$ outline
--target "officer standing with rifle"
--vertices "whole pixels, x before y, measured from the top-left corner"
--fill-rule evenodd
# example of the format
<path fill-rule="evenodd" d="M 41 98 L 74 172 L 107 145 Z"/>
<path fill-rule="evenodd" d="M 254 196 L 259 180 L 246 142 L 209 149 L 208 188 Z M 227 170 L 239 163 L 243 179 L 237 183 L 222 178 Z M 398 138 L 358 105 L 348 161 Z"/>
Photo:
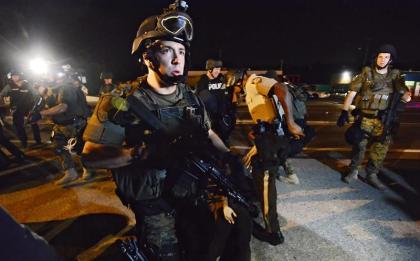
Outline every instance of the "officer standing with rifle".
<path fill-rule="evenodd" d="M 193 37 L 193 27 L 192 20 L 186 12 L 187 6 L 186 2 L 177 0 L 159 15 L 151 16 L 142 22 L 133 43 L 132 53 L 139 56 L 148 70 L 148 74 L 118 91 L 103 95 L 99 101 L 84 133 L 85 145 L 82 155 L 83 164 L 89 168 L 103 168 L 112 169 L 117 188 L 116 192 L 125 205 L 129 206 L 135 213 L 141 248 L 150 260 L 180 260 L 181 253 L 177 236 L 175 232 L 175 208 L 177 200 L 188 198 L 193 202 L 197 202 L 197 191 L 199 187 L 197 183 L 197 171 L 207 180 L 206 174 L 215 174 L 213 167 L 202 163 L 200 155 L 208 154 L 204 144 L 209 144 L 220 153 L 230 153 L 228 149 L 210 127 L 210 122 L 202 104 L 185 83 L 190 57 L 190 42 Z M 234 214 L 232 210 L 228 219 L 234 219 Z M 199 157 L 192 160 L 191 155 Z M 206 171 L 202 174 L 201 167 Z"/>
<path fill-rule="evenodd" d="M 397 111 L 398 105 L 411 101 L 410 93 L 399 70 L 392 68 L 392 64 L 397 59 L 397 55 L 395 47 L 389 44 L 384 44 L 378 48 L 375 54 L 372 66 L 363 68 L 362 72 L 353 79 L 350 85 L 349 90 L 344 102 L 340 116 L 337 121 L 337 126 L 342 127 L 347 122 L 349 122 L 349 115 L 348 110 L 354 99 L 358 113 L 352 127 L 350 127 L 346 134 L 346 139 L 353 144 L 352 153 L 352 158 L 350 166 L 350 171 L 343 178 L 344 182 L 349 183 L 357 179 L 360 168 L 365 155 L 367 144 L 371 144 L 366 169 L 367 175 L 366 179 L 369 184 L 378 189 L 383 190 L 387 187 L 378 179 L 378 174 L 388 151 L 392 136 L 391 130 L 397 122 Z"/>

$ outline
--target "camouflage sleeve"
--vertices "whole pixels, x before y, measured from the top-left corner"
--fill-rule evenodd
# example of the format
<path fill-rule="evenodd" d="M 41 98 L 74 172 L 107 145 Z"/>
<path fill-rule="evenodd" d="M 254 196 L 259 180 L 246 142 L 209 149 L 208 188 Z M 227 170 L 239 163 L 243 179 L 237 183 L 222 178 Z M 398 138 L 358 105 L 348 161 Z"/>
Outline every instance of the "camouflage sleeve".
<path fill-rule="evenodd" d="M 112 101 L 113 95 L 102 95 L 97 104 L 91 117 L 88 121 L 86 128 L 83 134 L 83 140 L 88 141 L 95 143 L 119 147 L 123 145 L 125 138 L 125 129 L 121 126 L 114 123 L 109 120 L 108 116 L 108 112 L 113 108 Z"/>
<path fill-rule="evenodd" d="M 365 80 L 366 80 L 366 76 L 369 72 L 370 68 L 369 67 L 365 67 L 360 74 L 359 74 L 354 77 L 353 78 L 349 86 L 349 91 L 352 91 L 359 92 L 361 88 L 362 87 Z"/>

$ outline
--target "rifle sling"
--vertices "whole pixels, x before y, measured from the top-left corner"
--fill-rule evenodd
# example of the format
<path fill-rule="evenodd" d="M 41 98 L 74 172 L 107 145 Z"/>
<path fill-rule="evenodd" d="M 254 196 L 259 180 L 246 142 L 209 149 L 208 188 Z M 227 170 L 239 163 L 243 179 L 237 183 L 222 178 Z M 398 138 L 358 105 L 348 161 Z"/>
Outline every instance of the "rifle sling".
<path fill-rule="evenodd" d="M 159 120 L 155 114 L 151 112 L 141 100 L 133 95 L 131 95 L 127 97 L 127 101 L 129 104 L 130 108 L 134 113 L 137 117 L 138 117 L 153 129 L 153 130 L 157 131 L 161 131 L 165 133 L 169 132 L 168 131 L 166 126 Z"/>

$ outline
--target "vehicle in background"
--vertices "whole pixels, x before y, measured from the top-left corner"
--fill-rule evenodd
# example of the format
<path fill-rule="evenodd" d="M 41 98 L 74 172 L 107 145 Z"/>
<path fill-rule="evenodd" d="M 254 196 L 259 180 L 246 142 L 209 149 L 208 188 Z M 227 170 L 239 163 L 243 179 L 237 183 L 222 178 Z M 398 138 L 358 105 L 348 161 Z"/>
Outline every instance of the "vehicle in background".
<path fill-rule="evenodd" d="M 331 93 L 333 95 L 341 96 L 345 96 L 347 93 L 349 89 L 349 84 L 336 84 L 332 86 Z"/>
<path fill-rule="evenodd" d="M 302 86 L 307 94 L 308 94 L 308 98 L 311 99 L 326 98 L 330 97 L 331 93 L 331 86 L 326 84 L 302 84 Z"/>
<path fill-rule="evenodd" d="M 406 85 L 410 90 L 412 99 L 418 101 L 420 100 L 420 71 L 403 71 L 402 74 L 404 76 Z"/>

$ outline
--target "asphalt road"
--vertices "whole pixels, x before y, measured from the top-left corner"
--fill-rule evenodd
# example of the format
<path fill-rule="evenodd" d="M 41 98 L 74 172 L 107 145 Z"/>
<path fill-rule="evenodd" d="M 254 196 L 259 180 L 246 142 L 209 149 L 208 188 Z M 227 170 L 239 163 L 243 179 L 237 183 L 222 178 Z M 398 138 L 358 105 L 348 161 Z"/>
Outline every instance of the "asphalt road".
<path fill-rule="evenodd" d="M 349 162 L 350 148 L 343 140 L 344 128 L 337 128 L 334 123 L 339 113 L 339 100 L 334 99 L 312 101 L 308 102 L 309 122 L 317 130 L 317 136 L 305 150 L 293 160 L 301 181 L 301 185 L 290 185 L 278 182 L 279 200 L 278 209 L 286 238 L 284 245 L 273 247 L 252 239 L 252 260 L 420 260 L 420 210 L 418 206 L 420 187 L 419 165 L 420 153 L 420 139 L 416 139 L 420 122 L 420 109 L 409 109 L 403 114 L 401 128 L 384 165 L 381 178 L 390 187 L 386 192 L 377 191 L 360 180 L 350 185 L 340 182 L 341 173 L 344 173 Z M 132 233 L 135 221 L 131 211 L 124 207 L 114 193 L 115 187 L 108 172 L 100 170 L 94 179 L 88 182 L 79 181 L 65 188 L 53 185 L 52 181 L 60 177 L 58 165 L 50 144 L 39 147 L 30 147 L 25 151 L 30 160 L 23 165 L 12 164 L 8 169 L 0 172 L 0 204 L 5 208 L 20 222 L 26 224 L 43 237 L 67 260 L 123 260 L 115 241 L 119 238 Z M 243 153 L 251 146 L 246 136 L 249 129 L 249 116 L 245 107 L 239 109 L 240 122 L 231 139 L 231 146 Z M 42 124 L 43 139 L 47 141 L 50 125 Z"/>

